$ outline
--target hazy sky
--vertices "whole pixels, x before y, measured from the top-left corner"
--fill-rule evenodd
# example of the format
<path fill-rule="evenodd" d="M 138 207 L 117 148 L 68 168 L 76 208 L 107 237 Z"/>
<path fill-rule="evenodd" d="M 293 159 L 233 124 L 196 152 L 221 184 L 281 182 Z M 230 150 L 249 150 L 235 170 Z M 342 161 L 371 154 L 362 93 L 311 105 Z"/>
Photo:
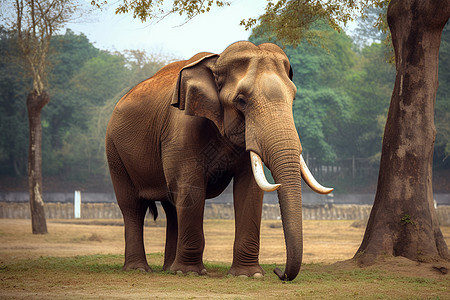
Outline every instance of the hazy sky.
<path fill-rule="evenodd" d="M 207 51 L 215 53 L 220 53 L 233 42 L 247 39 L 250 33 L 238 24 L 241 20 L 251 17 L 257 17 L 263 13 L 267 2 L 263 0 L 233 0 L 230 7 L 218 8 L 204 15 L 200 15 L 183 25 L 185 18 L 177 15 L 171 16 L 156 24 L 144 23 L 137 19 L 133 19 L 131 14 L 115 15 L 114 10 L 117 4 L 113 4 L 102 11 L 94 13 L 94 16 L 84 18 L 75 22 L 70 23 L 67 27 L 78 33 L 83 32 L 97 48 L 108 50 L 119 50 L 132 49 L 145 50 L 149 52 L 162 53 L 179 58 L 189 58 L 198 52 Z"/>

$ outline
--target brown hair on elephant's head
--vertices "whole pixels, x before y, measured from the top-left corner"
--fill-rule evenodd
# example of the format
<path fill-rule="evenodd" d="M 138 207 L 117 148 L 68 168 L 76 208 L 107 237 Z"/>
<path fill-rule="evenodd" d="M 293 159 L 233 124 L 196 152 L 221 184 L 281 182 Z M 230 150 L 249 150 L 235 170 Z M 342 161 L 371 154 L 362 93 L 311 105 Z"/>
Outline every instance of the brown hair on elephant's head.
<path fill-rule="evenodd" d="M 204 53 L 196 60 L 185 66 L 180 73 L 173 99 L 172 105 L 184 110 L 188 114 L 207 118 L 214 122 L 220 132 L 234 144 L 249 151 L 252 158 L 252 165 L 257 183 L 265 191 L 278 190 L 278 194 L 285 238 L 287 255 L 286 270 L 282 273 L 278 268 L 274 272 L 283 280 L 292 280 L 297 276 L 302 262 L 302 232 L 301 175 L 316 192 L 328 193 L 333 190 L 322 187 L 314 180 L 301 157 L 302 149 L 294 123 L 292 107 L 297 90 L 292 80 L 293 72 L 288 59 L 283 50 L 274 44 L 267 43 L 257 46 L 249 42 L 238 42 L 231 45 L 220 55 Z M 276 185 L 269 184 L 263 175 L 261 159 L 272 172 Z"/>

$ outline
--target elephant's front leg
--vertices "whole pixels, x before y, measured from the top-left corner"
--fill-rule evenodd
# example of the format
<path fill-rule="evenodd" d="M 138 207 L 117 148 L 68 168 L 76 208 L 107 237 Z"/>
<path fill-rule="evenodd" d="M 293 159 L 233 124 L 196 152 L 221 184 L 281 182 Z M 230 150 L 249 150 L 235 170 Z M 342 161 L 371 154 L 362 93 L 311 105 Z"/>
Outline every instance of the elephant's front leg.
<path fill-rule="evenodd" d="M 170 268 L 171 271 L 184 273 L 193 272 L 203 275 L 207 273 L 202 260 L 205 243 L 203 228 L 203 218 L 205 198 L 205 187 L 197 186 L 193 184 L 185 184 L 177 187 L 177 192 L 173 195 L 175 203 L 178 221 L 178 234 L 177 247 L 175 259 Z"/>
<path fill-rule="evenodd" d="M 236 276 L 242 275 L 260 277 L 265 273 L 259 264 L 260 230 L 262 211 L 262 205 L 264 192 L 257 186 L 252 173 L 250 162 L 241 164 L 243 166 L 247 165 L 249 167 L 235 175 L 234 182 L 233 191 L 235 215 L 235 239 L 233 251 L 233 262 L 229 273 Z"/>

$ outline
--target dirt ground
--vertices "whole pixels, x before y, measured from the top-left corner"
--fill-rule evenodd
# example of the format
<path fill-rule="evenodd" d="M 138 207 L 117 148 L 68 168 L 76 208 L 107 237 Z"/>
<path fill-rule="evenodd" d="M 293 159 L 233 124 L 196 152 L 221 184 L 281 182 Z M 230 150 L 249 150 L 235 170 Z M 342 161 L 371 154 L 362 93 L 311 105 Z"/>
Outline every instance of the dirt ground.
<path fill-rule="evenodd" d="M 354 255 L 362 240 L 365 228 L 352 226 L 353 221 L 304 221 L 304 256 L 302 268 L 299 275 L 294 281 L 284 284 L 271 272 L 277 265 L 282 268 L 285 261 L 285 245 L 280 221 L 263 221 L 261 232 L 261 246 L 260 261 L 267 274 L 261 279 L 227 277 L 227 272 L 231 264 L 234 235 L 234 222 L 229 220 L 206 220 L 204 226 L 206 244 L 204 258 L 209 276 L 173 275 L 162 271 L 165 231 L 164 221 L 150 222 L 145 231 L 147 258 L 155 273 L 122 272 L 124 245 L 123 228 L 120 220 L 48 220 L 48 235 L 31 235 L 31 220 L 0 219 L 0 299 L 198 299 L 273 299 L 281 297 L 288 299 L 450 299 L 450 274 L 444 275 L 428 264 L 419 264 L 404 258 L 387 258 L 375 266 L 362 269 L 348 260 Z M 450 242 L 450 227 L 441 227 L 446 240 Z M 450 263 L 445 267 L 450 270 Z"/>
<path fill-rule="evenodd" d="M 0 260 L 27 258 L 34 258 L 42 256 L 59 256 L 63 257 L 81 255 L 104 254 L 123 254 L 124 248 L 123 227 L 116 226 L 91 225 L 95 224 L 120 224 L 121 220 L 78 220 L 48 220 L 48 235 L 31 235 L 31 220 L 0 219 Z M 356 251 L 362 238 L 365 229 L 352 227 L 352 221 L 305 221 L 304 226 L 304 263 L 331 263 L 351 258 Z M 218 220 L 206 220 L 204 225 L 206 245 L 204 259 L 211 262 L 226 262 L 231 263 L 234 237 L 234 221 Z M 263 221 L 261 232 L 261 263 L 285 263 L 285 248 L 283 232 L 280 221 Z M 165 234 L 165 228 L 161 221 L 145 229 L 146 253 L 164 252 Z"/>
<path fill-rule="evenodd" d="M 123 254 L 124 248 L 123 227 L 112 224 L 120 224 L 122 220 L 48 220 L 48 235 L 31 235 L 31 220 L 0 219 L 0 263 L 3 264 L 11 260 L 34 259 L 43 256 L 69 257 L 83 255 L 108 254 Z M 352 258 L 361 243 L 365 228 L 351 226 L 355 221 L 312 221 L 306 220 L 304 224 L 304 248 L 303 263 L 322 263 L 329 264 L 340 262 L 341 266 L 345 266 L 344 261 Z M 234 238 L 234 222 L 227 220 L 206 220 L 204 227 L 206 244 L 204 255 L 204 261 L 232 264 L 232 249 Z M 281 221 L 262 221 L 260 263 L 265 264 L 285 264 L 285 247 Z M 151 226 L 144 227 L 146 253 L 164 253 L 165 229 L 163 220 L 156 223 L 149 222 Z M 388 260 L 385 267 L 412 275 L 435 277 L 440 275 L 424 263 L 421 268 L 417 263 L 401 258 L 396 258 L 395 261 Z M 450 240 L 450 227 L 440 227 L 448 244 Z"/>

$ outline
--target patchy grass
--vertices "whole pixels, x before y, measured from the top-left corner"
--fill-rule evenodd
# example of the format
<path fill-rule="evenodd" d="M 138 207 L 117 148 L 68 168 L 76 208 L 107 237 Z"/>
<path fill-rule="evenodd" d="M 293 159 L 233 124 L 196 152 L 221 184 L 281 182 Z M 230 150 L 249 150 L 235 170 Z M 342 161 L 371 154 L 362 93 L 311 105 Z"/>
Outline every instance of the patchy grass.
<path fill-rule="evenodd" d="M 175 275 L 162 271 L 163 255 L 159 253 L 153 253 L 147 256 L 154 273 L 142 273 L 138 271 L 126 272 L 122 271 L 123 255 L 96 255 L 69 257 L 44 257 L 16 261 L 0 265 L 0 282 L 2 297 L 11 298 L 91 299 L 95 298 L 106 299 L 134 298 L 143 299 L 155 298 L 174 299 L 216 298 L 227 299 L 282 298 L 291 299 L 300 297 L 322 299 L 393 299 L 444 299 L 450 297 L 449 290 L 450 282 L 447 276 L 437 278 L 424 278 L 397 274 L 383 269 L 372 268 L 368 269 L 340 268 L 334 265 L 316 264 L 304 264 L 298 278 L 288 283 L 282 282 L 271 272 L 276 265 L 263 265 L 267 275 L 262 279 L 238 278 L 227 275 L 229 265 L 221 263 L 205 263 L 209 272 L 209 276 Z"/>
<path fill-rule="evenodd" d="M 145 237 L 148 261 L 154 273 L 122 272 L 124 246 L 122 226 L 103 226 L 99 220 L 82 220 L 75 224 L 52 220 L 48 221 L 49 235 L 32 235 L 30 221 L 0 219 L 0 299 L 153 299 L 157 298 L 168 299 L 269 299 L 273 298 L 294 299 L 300 298 L 321 299 L 450 299 L 450 274 L 444 275 L 433 269 L 433 265 L 416 263 L 403 258 L 386 258 L 375 266 L 361 269 L 348 260 L 354 255 L 362 239 L 364 228 L 352 227 L 353 221 L 304 221 L 304 263 L 298 277 L 294 281 L 286 283 L 280 281 L 273 272 L 274 267 L 282 268 L 285 260 L 284 237 L 279 221 L 263 221 L 261 232 L 261 251 L 260 260 L 267 275 L 262 279 L 238 278 L 227 275 L 231 263 L 234 228 L 233 221 L 219 220 L 205 220 L 206 247 L 204 257 L 209 276 L 175 275 L 162 271 L 165 231 L 164 227 L 145 227 Z M 441 227 L 446 241 L 450 240 L 450 227 Z M 120 221 L 108 221 L 108 225 L 116 224 Z"/>

